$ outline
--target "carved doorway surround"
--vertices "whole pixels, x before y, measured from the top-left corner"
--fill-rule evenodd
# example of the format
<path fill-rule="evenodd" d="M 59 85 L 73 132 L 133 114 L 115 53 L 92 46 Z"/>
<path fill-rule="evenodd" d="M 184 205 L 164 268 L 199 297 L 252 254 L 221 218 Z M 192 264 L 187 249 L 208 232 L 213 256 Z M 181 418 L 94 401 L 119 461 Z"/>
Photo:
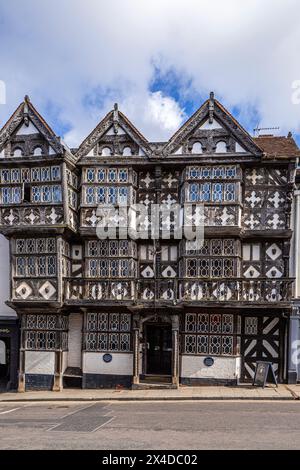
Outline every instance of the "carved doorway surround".
<path fill-rule="evenodd" d="M 145 362 L 142 364 L 144 350 L 141 350 L 142 342 L 145 337 L 145 326 L 150 324 L 155 325 L 170 325 L 172 332 L 172 342 L 171 365 L 172 384 L 178 386 L 179 382 L 179 314 L 162 314 L 154 313 L 149 315 L 135 314 L 133 318 L 133 385 L 138 385 L 140 382 L 140 375 L 144 372 L 145 374 Z"/>

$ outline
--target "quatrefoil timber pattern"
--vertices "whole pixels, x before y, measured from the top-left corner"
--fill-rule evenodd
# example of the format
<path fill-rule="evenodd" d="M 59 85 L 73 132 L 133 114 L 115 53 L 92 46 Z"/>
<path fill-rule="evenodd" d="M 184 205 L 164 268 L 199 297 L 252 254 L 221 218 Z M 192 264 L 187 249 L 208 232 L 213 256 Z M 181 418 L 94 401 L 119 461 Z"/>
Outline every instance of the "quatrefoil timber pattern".
<path fill-rule="evenodd" d="M 291 193 L 287 192 L 286 188 L 287 182 L 287 172 L 286 168 L 280 169 L 255 167 L 255 168 L 245 170 L 244 216 L 243 217 L 245 229 L 250 231 L 257 230 L 282 230 L 287 228 L 288 222 L 287 215 L 290 211 L 291 205 Z"/>

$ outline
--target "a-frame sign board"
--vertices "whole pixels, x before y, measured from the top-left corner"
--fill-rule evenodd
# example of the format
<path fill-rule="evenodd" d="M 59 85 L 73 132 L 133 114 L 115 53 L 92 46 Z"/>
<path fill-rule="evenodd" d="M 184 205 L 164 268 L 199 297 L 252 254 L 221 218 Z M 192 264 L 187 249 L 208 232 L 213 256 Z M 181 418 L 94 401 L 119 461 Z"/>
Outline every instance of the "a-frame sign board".
<path fill-rule="evenodd" d="M 275 384 L 277 387 L 277 381 L 273 367 L 272 362 L 257 361 L 256 366 L 255 373 L 252 386 L 253 385 L 259 386 L 264 388 L 267 382 Z"/>

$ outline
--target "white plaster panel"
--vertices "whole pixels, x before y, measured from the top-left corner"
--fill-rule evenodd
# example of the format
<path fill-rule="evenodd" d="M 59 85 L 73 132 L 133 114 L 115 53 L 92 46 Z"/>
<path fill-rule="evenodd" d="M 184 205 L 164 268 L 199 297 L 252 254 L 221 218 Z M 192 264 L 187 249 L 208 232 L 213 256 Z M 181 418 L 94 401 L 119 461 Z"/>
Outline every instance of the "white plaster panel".
<path fill-rule="evenodd" d="M 2 235 L 0 235 L 0 295 L 0 315 L 16 317 L 16 313 L 9 307 L 5 303 L 10 297 L 10 288 L 9 284 L 10 280 L 9 257 L 9 243 L 7 239 Z"/>
<path fill-rule="evenodd" d="M 81 368 L 82 358 L 82 318 L 83 320 L 82 314 L 78 313 L 69 315 L 69 322 L 68 345 L 68 367 L 77 367 Z"/>
<path fill-rule="evenodd" d="M 31 121 L 29 121 L 29 125 L 27 127 L 24 123 L 17 132 L 16 135 L 27 135 L 38 134 L 39 132 L 38 130 Z"/>
<path fill-rule="evenodd" d="M 85 352 L 83 355 L 83 373 L 98 374 L 128 375 L 133 375 L 133 353 L 112 353 L 112 361 L 109 363 L 105 363 L 103 360 L 103 353 L 95 352 L 96 353 Z"/>
<path fill-rule="evenodd" d="M 195 356 L 183 355 L 182 360 L 181 377 L 190 378 L 198 378 L 231 379 L 235 379 L 239 377 L 240 369 L 240 357 L 217 357 L 211 356 L 214 360 L 214 364 L 209 367 L 204 365 L 204 360 L 206 356 Z"/>
<path fill-rule="evenodd" d="M 222 129 L 222 127 L 214 118 L 211 123 L 207 119 L 200 127 L 199 125 L 199 129 L 209 130 L 216 129 Z"/>
<path fill-rule="evenodd" d="M 239 153 L 245 153 L 246 151 L 240 144 L 236 142 L 235 147 L 235 151 Z"/>
<path fill-rule="evenodd" d="M 51 351 L 25 351 L 25 373 L 30 374 L 42 374 L 53 375 L 54 373 L 55 356 L 55 352 Z"/>

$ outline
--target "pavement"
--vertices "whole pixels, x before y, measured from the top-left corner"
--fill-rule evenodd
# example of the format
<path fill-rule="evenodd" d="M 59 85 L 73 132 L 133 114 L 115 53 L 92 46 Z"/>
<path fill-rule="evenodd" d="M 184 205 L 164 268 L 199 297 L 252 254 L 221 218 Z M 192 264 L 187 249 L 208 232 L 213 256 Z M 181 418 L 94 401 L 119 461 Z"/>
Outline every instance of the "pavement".
<path fill-rule="evenodd" d="M 287 450 L 300 448 L 300 407 L 298 401 L 195 401 L 173 402 L 118 401 L 108 402 L 46 402 L 0 403 L 0 449 L 20 450 L 37 449 L 62 450 L 77 450 L 102 449 L 105 456 L 118 455 L 114 450 L 129 450 L 135 455 L 136 450 L 147 450 L 147 455 L 172 455 L 172 452 L 164 452 L 169 449 L 252 449 Z M 96 457 L 101 466 L 101 453 Z M 12 464 L 9 456 L 8 466 Z M 1 464 L 4 457 L 1 453 Z M 158 454 L 157 449 L 163 449 Z"/>
<path fill-rule="evenodd" d="M 278 387 L 269 385 L 264 388 L 254 387 L 250 385 L 241 385 L 233 387 L 223 386 L 200 386 L 196 387 L 186 386 L 181 386 L 177 389 L 154 389 L 140 390 L 118 389 L 98 389 L 96 390 L 66 389 L 60 392 L 44 391 L 29 391 L 24 393 L 8 392 L 0 393 L 0 402 L 35 402 L 70 401 L 74 402 L 81 401 L 95 401 L 99 402 L 104 401 L 108 402 L 115 401 L 179 401 L 183 400 L 187 401 L 200 400 L 198 401 L 214 400 L 300 400 L 300 385 L 293 385 L 279 384 Z"/>

